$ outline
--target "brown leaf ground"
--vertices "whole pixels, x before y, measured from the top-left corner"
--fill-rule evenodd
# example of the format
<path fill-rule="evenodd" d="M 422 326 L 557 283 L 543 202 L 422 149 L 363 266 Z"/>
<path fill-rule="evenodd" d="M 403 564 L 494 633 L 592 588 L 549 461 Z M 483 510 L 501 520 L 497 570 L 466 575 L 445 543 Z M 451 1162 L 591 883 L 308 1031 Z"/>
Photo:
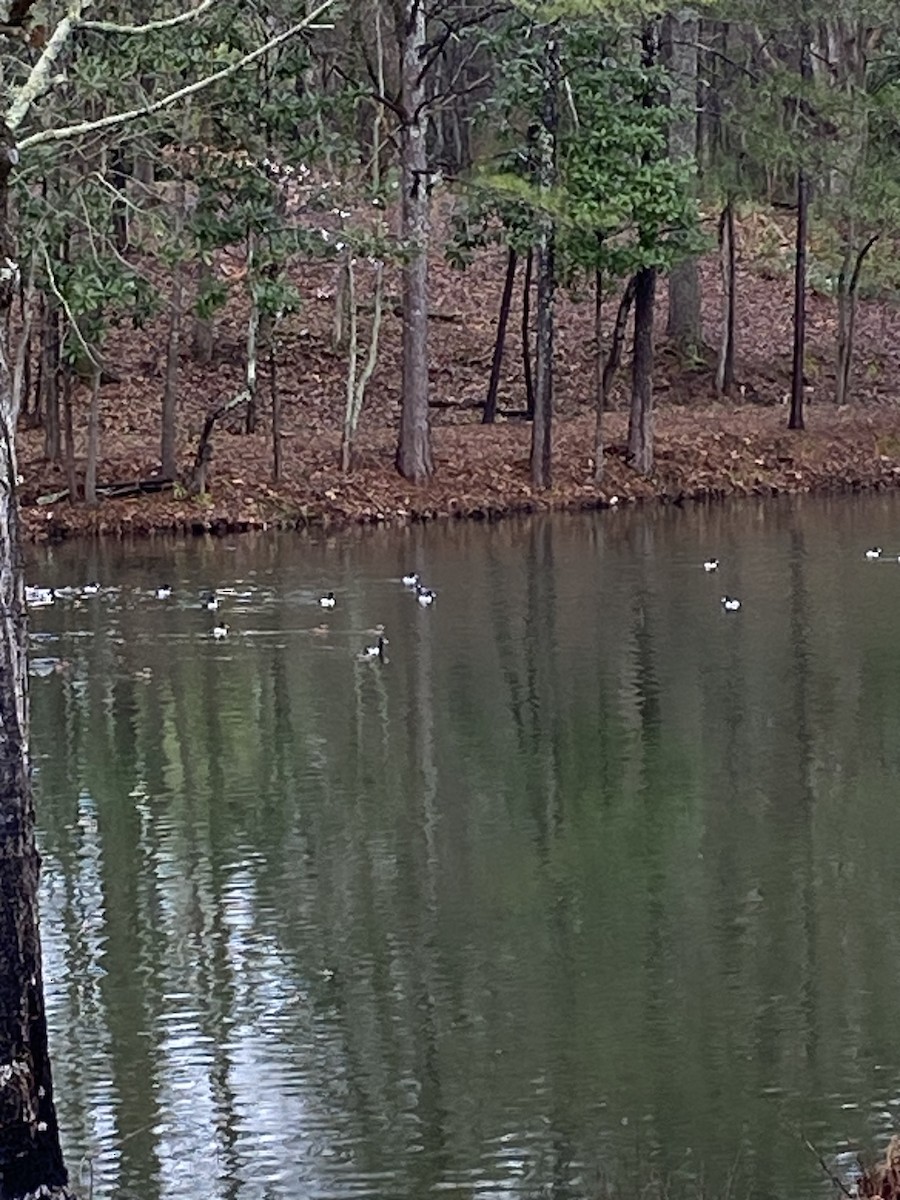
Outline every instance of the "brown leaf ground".
<path fill-rule="evenodd" d="M 647 479 L 636 476 L 624 462 L 626 361 L 608 419 L 604 486 L 592 484 L 591 339 L 592 301 L 563 295 L 559 300 L 553 488 L 534 493 L 528 475 L 530 426 L 514 418 L 483 428 L 477 406 L 486 391 L 504 263 L 500 252 L 490 252 L 462 274 L 435 259 L 430 289 L 436 318 L 430 328 L 435 476 L 427 487 L 413 487 L 396 474 L 393 463 L 399 409 L 400 320 L 386 315 L 380 360 L 362 416 L 357 469 L 346 477 L 336 469 L 346 358 L 330 348 L 335 269 L 329 266 L 305 267 L 299 280 L 305 307 L 282 328 L 278 359 L 284 414 L 284 480 L 271 482 L 271 434 L 265 412 L 257 434 L 244 435 L 236 422 L 215 432 L 210 495 L 202 498 L 166 494 L 103 501 L 94 509 L 68 503 L 38 504 L 37 498 L 66 487 L 63 470 L 43 457 L 43 431 L 22 429 L 19 449 L 25 534 L 34 540 L 86 533 L 221 532 L 279 526 L 418 520 L 447 516 L 484 518 L 537 510 L 593 508 L 609 503 L 721 498 L 732 495 L 887 488 L 900 483 L 897 322 L 893 309 L 880 301 L 860 305 L 855 403 L 838 411 L 831 401 L 835 310 L 828 297 L 810 297 L 807 432 L 792 435 L 786 428 L 790 362 L 791 281 L 787 274 L 765 275 L 745 262 L 739 267 L 738 402 L 716 404 L 709 362 L 682 361 L 663 338 L 665 295 L 659 305 L 655 473 Z M 148 477 L 158 469 L 158 422 L 163 383 L 165 333 L 162 319 L 144 332 L 116 331 L 106 355 L 121 381 L 102 387 L 100 483 Z M 241 387 L 243 335 L 240 296 L 235 296 L 218 323 L 216 361 L 201 368 L 184 352 L 179 403 L 179 456 L 187 472 L 205 412 Z M 513 315 L 499 402 L 511 410 L 524 407 L 518 306 Z M 719 291 L 716 264 L 703 263 L 705 336 L 714 343 L 718 335 Z M 83 430 L 88 389 L 78 388 L 75 419 Z M 362 275 L 358 292 L 365 298 L 369 281 Z M 388 286 L 395 301 L 397 279 Z"/>

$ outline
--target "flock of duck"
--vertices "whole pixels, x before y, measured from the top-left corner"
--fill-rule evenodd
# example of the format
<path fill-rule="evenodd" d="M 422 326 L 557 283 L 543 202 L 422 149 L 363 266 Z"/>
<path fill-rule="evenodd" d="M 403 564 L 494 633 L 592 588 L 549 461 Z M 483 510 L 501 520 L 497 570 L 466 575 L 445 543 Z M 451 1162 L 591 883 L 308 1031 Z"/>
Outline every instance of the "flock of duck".
<path fill-rule="evenodd" d="M 26 603 L 30 609 L 45 608 L 54 604 L 57 599 L 76 599 L 100 595 L 101 585 L 97 582 L 91 582 L 80 587 L 66 587 L 58 588 L 26 586 L 25 591 Z M 418 603 L 424 607 L 432 606 L 437 596 L 437 591 L 425 586 L 417 573 L 407 573 L 400 578 L 403 586 L 414 595 Z M 390 641 L 384 634 L 384 627 L 380 625 L 373 631 L 377 633 L 377 642 L 363 648 L 356 656 L 359 661 L 386 661 L 385 650 Z M 221 602 L 220 594 L 215 591 L 207 591 L 201 594 L 200 607 L 206 611 L 217 612 Z M 209 636 L 217 642 L 226 639 L 232 630 L 226 622 L 218 622 L 209 630 Z M 334 609 L 338 603 L 334 591 L 329 591 L 318 598 L 318 605 L 323 609 Z M 156 600 L 165 601 L 172 598 L 174 591 L 171 585 L 165 584 L 154 589 L 152 594 Z"/>
<path fill-rule="evenodd" d="M 741 600 L 726 594 L 722 596 L 720 601 L 723 608 L 728 611 L 738 611 L 741 607 Z M 709 573 L 719 570 L 719 560 L 716 558 L 709 558 L 704 561 L 703 566 L 704 570 Z"/>

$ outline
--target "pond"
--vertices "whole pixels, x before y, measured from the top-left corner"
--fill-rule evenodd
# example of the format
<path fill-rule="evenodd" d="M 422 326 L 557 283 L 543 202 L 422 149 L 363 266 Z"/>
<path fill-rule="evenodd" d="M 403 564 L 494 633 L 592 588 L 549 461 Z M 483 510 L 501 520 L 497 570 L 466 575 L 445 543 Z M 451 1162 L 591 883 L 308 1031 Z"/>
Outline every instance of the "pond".
<path fill-rule="evenodd" d="M 597 513 L 583 517 L 213 541 L 69 544 L 29 554 L 29 583 L 64 588 L 100 581 L 98 595 L 64 594 L 31 616 L 33 733 L 43 866 L 42 923 L 58 1105 L 73 1179 L 97 1196 L 230 1198 L 619 1197 L 653 1184 L 668 1197 L 826 1195 L 830 1186 L 805 1140 L 839 1163 L 900 1129 L 900 561 L 900 496 Z M 413 569 L 438 593 L 427 608 L 399 580 Z M 388 660 L 358 661 L 385 625 Z M 220 610 L 205 611 L 200 595 L 219 588 Z M 741 598 L 740 611 L 724 611 L 722 595 Z"/>

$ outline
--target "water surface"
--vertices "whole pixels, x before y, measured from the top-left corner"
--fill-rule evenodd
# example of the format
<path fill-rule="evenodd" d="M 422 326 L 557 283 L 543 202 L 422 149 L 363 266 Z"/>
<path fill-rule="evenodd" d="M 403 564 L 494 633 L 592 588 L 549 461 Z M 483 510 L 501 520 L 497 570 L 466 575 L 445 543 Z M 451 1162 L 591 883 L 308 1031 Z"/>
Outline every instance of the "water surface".
<path fill-rule="evenodd" d="M 879 1145 L 900 1123 L 900 1039 L 896 1012 L 900 967 L 900 499 L 875 497 L 375 531 L 198 542 L 66 545 L 31 554 L 29 582 L 56 586 L 102 581 L 98 597 L 66 597 L 32 615 L 33 727 L 44 872 L 41 910 L 59 1111 L 72 1173 L 101 1196 L 264 1198 L 596 1197 L 662 1180 L 669 1196 L 821 1194 L 825 1184 L 804 1137 L 830 1155 Z M 432 609 L 420 608 L 398 578 L 416 568 L 440 594 Z M 357 662 L 379 622 L 388 629 L 390 662 Z M 202 590 L 227 588 L 219 614 L 200 609 Z M 227 641 L 209 638 L 216 617 L 232 626 Z M 742 598 L 740 613 L 721 611 L 724 591 Z M 316 598 L 331 588 L 339 603 L 325 614 Z M 864 560 L 871 544 L 884 545 L 883 561 Z M 714 575 L 700 565 L 712 553 L 722 561 Z"/>

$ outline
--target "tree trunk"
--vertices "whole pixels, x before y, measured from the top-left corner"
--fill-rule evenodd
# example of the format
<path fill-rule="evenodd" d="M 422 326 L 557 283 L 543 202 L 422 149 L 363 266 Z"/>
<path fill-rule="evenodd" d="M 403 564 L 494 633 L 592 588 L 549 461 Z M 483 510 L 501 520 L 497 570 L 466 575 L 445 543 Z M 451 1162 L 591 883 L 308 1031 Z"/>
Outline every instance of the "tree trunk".
<path fill-rule="evenodd" d="M 47 1197 L 64 1195 L 67 1176 L 59 1142 L 47 1038 L 37 906 L 40 863 L 34 836 L 35 822 L 28 747 L 27 624 L 16 480 L 18 475 L 15 446 L 17 416 L 9 371 L 9 316 L 15 292 L 15 252 L 10 231 L 13 218 L 8 188 L 10 132 L 4 128 L 0 158 L 0 262 L 7 264 L 0 272 L 0 489 L 0 827 L 3 841 L 0 856 L 0 1200 L 17 1200 L 42 1189 Z"/>
<path fill-rule="evenodd" d="M 653 325 L 655 301 L 656 268 L 643 268 L 637 273 L 635 286 L 632 391 L 627 450 L 628 460 L 639 473 L 646 475 L 653 470 L 652 394 L 653 348 Z"/>
<path fill-rule="evenodd" d="M 252 232 L 248 235 L 247 268 L 247 281 L 250 303 L 246 339 L 246 388 L 247 400 L 245 424 L 245 433 L 250 434 L 255 433 L 257 420 L 258 349 L 260 321 L 260 309 L 257 285 L 255 280 L 257 235 Z"/>
<path fill-rule="evenodd" d="M 553 387 L 553 363 L 555 278 L 555 224 L 553 214 L 545 207 L 540 215 L 537 251 L 538 278 L 537 293 L 536 367 L 535 403 L 531 450 L 531 479 L 533 487 L 543 489 L 551 484 Z M 558 117 L 557 96 L 560 64 L 558 43 L 554 29 L 548 29 L 543 68 L 543 99 L 538 155 L 539 189 L 547 198 L 556 181 Z"/>
<path fill-rule="evenodd" d="M 532 366 L 530 325 L 531 301 L 534 256 L 533 248 L 529 247 L 525 267 L 523 286 L 523 299 L 521 332 L 523 367 L 524 373 L 526 397 L 526 407 L 528 420 L 533 420 L 535 411 L 535 398 Z"/>
<path fill-rule="evenodd" d="M 619 303 L 610 343 L 610 349 L 603 362 L 601 348 L 599 277 L 598 273 L 595 307 L 595 333 L 596 355 L 595 369 L 598 373 L 596 384 L 595 466 L 594 476 L 595 483 L 599 484 L 602 478 L 603 462 L 602 418 L 615 375 L 621 362 L 628 320 L 636 289 L 636 276 L 630 277 Z"/>
<path fill-rule="evenodd" d="M 803 164 L 797 171 L 797 206 L 795 260 L 791 402 L 788 429 L 801 431 L 804 427 L 804 377 L 806 326 L 806 271 L 808 232 L 809 181 Z M 806 82 L 812 79 L 811 36 L 807 27 L 801 32 L 801 79 Z"/>
<path fill-rule="evenodd" d="M 496 417 L 497 399 L 505 342 L 516 272 L 517 256 L 515 249 L 510 247 L 508 251 L 507 268 L 501 302 L 495 341 L 489 386 L 484 411 L 482 424 L 494 423 Z"/>
<path fill-rule="evenodd" d="M 280 393 L 278 387 L 275 338 L 273 329 L 268 348 L 268 366 L 272 420 L 273 482 L 278 483 L 282 477 L 282 410 Z"/>
<path fill-rule="evenodd" d="M 734 381 L 736 283 L 736 272 L 733 199 L 729 198 L 719 218 L 718 235 L 723 297 L 722 329 L 716 375 L 716 393 L 721 398 L 730 394 Z"/>
<path fill-rule="evenodd" d="M 94 364 L 91 381 L 91 394 L 87 432 L 87 454 L 84 487 L 84 497 L 86 504 L 93 506 L 97 504 L 97 494 L 96 490 L 99 449 L 99 400 L 102 369 L 97 363 Z"/>
<path fill-rule="evenodd" d="M 604 361 L 602 331 L 602 271 L 596 267 L 594 281 L 594 364 L 595 410 L 596 416 L 594 446 L 594 482 L 598 485 L 602 483 L 604 462 L 603 421 L 605 406 L 605 391 L 603 382 L 604 370 Z M 601 240 L 598 234 L 598 247 Z"/>
<path fill-rule="evenodd" d="M 74 380 L 71 367 L 67 364 L 64 368 L 62 383 L 63 399 L 64 455 L 70 502 L 75 503 L 79 496 L 79 488 L 75 460 L 74 429 L 72 401 L 72 391 Z"/>
<path fill-rule="evenodd" d="M 367 358 L 362 370 L 357 377 L 358 337 L 355 291 L 351 299 L 351 342 L 348 369 L 348 380 L 344 426 L 342 435 L 340 465 L 343 472 L 347 472 L 352 468 L 355 437 L 367 387 L 377 365 L 383 313 L 384 283 L 384 263 L 379 260 L 375 267 L 373 314 Z M 351 262 L 350 273 L 351 280 L 353 270 Z"/>
<path fill-rule="evenodd" d="M 684 8 L 665 17 L 663 33 L 663 58 L 669 70 L 669 101 L 672 111 L 669 132 L 670 157 L 675 162 L 696 165 L 698 148 L 697 94 L 698 68 L 698 19 L 696 13 Z M 674 264 L 669 276 L 667 334 L 686 349 L 694 349 L 702 344 L 701 299 L 697 257 L 692 256 Z"/>
<path fill-rule="evenodd" d="M 408 253 L 403 268 L 402 409 L 396 462 L 399 473 L 416 484 L 427 480 L 433 472 L 429 425 L 428 324 L 428 274 L 429 206 L 426 140 L 425 92 L 422 76 L 422 60 L 426 39 L 426 21 L 424 0 L 404 0 L 403 13 L 402 81 L 403 115 L 401 130 L 402 235 Z"/>
<path fill-rule="evenodd" d="M 174 232 L 179 256 L 173 267 L 171 290 L 165 378 L 161 420 L 161 444 L 160 453 L 162 478 L 175 480 L 177 473 L 176 442 L 176 414 L 179 373 L 179 359 L 183 310 L 184 276 L 185 266 L 180 256 L 185 217 L 186 189 L 184 179 L 180 177 L 176 191 L 176 211 Z"/>
<path fill-rule="evenodd" d="M 49 298 L 44 308 L 44 317 L 41 342 L 41 390 L 42 396 L 41 407 L 44 423 L 44 453 L 49 462 L 59 462 L 61 449 L 59 393 L 60 349 L 60 312 L 53 300 Z"/>
<path fill-rule="evenodd" d="M 837 302 L 838 306 L 838 332 L 835 400 L 838 405 L 847 404 L 851 395 L 851 375 L 855 336 L 855 328 L 859 282 L 862 266 L 867 255 L 879 238 L 879 234 L 872 235 L 854 256 L 854 224 L 851 220 L 844 257 L 838 280 Z"/>

